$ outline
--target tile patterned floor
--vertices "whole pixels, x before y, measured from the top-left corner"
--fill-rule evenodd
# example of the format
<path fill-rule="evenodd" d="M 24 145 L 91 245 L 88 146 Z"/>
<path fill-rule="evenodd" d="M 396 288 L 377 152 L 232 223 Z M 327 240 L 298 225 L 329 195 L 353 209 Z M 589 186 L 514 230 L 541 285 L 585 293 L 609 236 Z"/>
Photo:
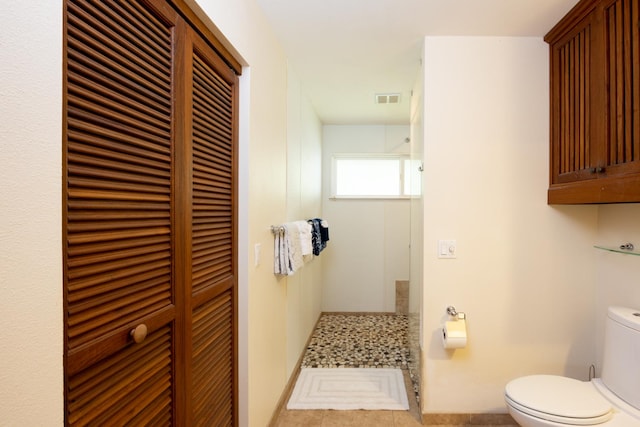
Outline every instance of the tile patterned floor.
<path fill-rule="evenodd" d="M 295 426 L 314 427 L 352 426 L 383 427 L 405 427 L 421 425 L 417 401 L 414 393 L 408 392 L 413 389 L 407 368 L 409 364 L 408 331 L 408 319 L 406 315 L 381 314 L 336 314 L 328 313 L 321 316 L 303 358 L 302 367 L 309 368 L 402 368 L 410 405 L 410 411 L 342 411 L 320 410 L 307 411 L 293 410 L 283 410 L 276 422 L 275 427 L 291 427 Z"/>
<path fill-rule="evenodd" d="M 406 315 L 369 314 L 365 315 L 355 314 L 323 314 L 319 320 L 306 351 L 302 363 L 302 367 L 309 368 L 396 368 L 407 369 L 409 356 L 408 339 L 408 320 Z"/>
<path fill-rule="evenodd" d="M 404 315 L 382 314 L 322 314 L 303 358 L 302 367 L 311 368 L 334 368 L 355 367 L 378 368 L 402 368 L 410 407 L 409 411 L 362 411 L 304 410 L 282 410 L 272 427 L 415 427 L 425 425 L 444 427 L 483 426 L 471 419 L 462 421 L 461 416 L 454 415 L 450 420 L 447 416 L 434 419 L 432 424 L 422 424 L 418 402 L 409 371 L 411 367 L 409 352 L 408 333 L 408 318 Z M 509 427 L 497 419 L 495 425 Z"/>

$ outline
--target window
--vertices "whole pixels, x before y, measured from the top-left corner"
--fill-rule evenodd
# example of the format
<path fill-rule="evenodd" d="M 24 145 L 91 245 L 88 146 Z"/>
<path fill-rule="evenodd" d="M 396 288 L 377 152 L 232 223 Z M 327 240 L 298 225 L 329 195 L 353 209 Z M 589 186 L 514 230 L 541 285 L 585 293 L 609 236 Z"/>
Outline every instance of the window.
<path fill-rule="evenodd" d="M 420 194 L 420 175 L 418 169 L 418 164 L 415 160 L 411 160 L 408 155 L 368 154 L 335 154 L 332 159 L 332 198 L 407 198 L 411 196 Z"/>

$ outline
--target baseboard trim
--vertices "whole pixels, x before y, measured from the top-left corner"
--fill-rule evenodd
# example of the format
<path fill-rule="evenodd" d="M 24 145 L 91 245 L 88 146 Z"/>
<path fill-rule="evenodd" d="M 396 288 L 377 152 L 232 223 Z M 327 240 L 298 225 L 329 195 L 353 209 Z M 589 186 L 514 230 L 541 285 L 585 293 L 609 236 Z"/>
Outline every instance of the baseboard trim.
<path fill-rule="evenodd" d="M 422 413 L 422 421 L 423 425 L 434 426 L 442 425 L 479 426 L 516 426 L 518 425 L 509 414 L 501 413 L 485 413 L 481 414 L 473 413 L 462 414 L 432 413 Z"/>

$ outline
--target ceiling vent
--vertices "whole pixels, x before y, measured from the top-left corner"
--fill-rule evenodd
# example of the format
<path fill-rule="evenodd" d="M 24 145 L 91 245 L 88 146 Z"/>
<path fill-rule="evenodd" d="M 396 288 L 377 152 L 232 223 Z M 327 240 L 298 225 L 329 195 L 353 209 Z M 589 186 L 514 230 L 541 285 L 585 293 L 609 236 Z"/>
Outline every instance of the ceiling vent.
<path fill-rule="evenodd" d="M 376 104 L 396 104 L 400 103 L 400 93 L 389 93 L 385 94 L 376 94 L 375 96 L 375 100 Z"/>

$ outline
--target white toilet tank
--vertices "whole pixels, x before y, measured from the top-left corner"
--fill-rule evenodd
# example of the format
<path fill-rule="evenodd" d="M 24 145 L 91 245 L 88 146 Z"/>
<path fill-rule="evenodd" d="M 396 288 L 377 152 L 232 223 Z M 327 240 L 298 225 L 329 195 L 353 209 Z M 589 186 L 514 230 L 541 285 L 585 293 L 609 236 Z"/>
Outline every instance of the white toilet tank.
<path fill-rule="evenodd" d="M 609 307 L 605 332 L 605 341 L 602 372 L 601 377 L 602 381 L 612 392 L 635 408 L 640 409 L 640 310 L 622 307 Z"/>

